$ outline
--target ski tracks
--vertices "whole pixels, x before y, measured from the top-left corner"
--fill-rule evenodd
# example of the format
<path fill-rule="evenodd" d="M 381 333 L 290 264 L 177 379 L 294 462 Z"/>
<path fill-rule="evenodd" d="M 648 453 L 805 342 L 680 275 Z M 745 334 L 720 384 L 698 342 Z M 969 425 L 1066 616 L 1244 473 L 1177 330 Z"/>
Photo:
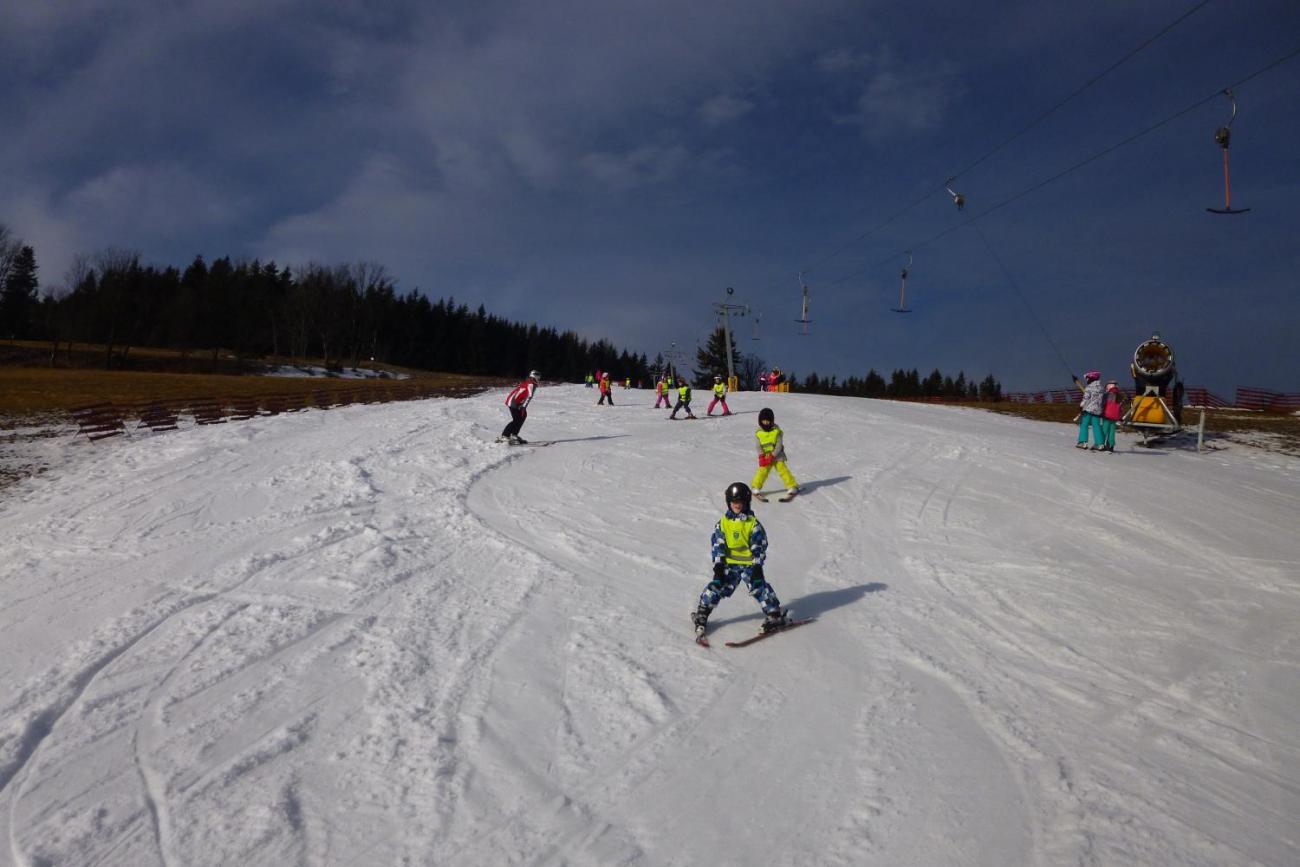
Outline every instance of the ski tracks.
<path fill-rule="evenodd" d="M 378 848 L 407 856 L 424 850 L 437 829 L 426 821 L 390 824 L 419 804 L 439 802 L 439 769 L 419 762 L 389 781 L 337 767 L 384 767 L 404 755 L 446 756 L 468 675 L 453 676 L 443 690 L 428 686 L 428 671 L 476 670 L 491 633 L 508 627 L 516 607 L 507 597 L 529 593 L 530 579 L 467 609 L 441 606 L 440 562 L 459 546 L 438 546 L 439 533 L 472 534 L 476 529 L 462 502 L 473 477 L 501 459 L 483 448 L 426 461 L 424 448 L 434 428 L 470 428 L 433 400 L 419 405 L 423 421 L 379 419 L 357 437 L 369 441 L 346 463 L 312 462 L 311 438 L 330 435 L 308 416 L 285 420 L 277 433 L 251 431 L 258 450 L 231 446 L 217 466 L 155 471 L 143 456 L 136 490 L 106 473 L 88 472 L 87 497 L 65 483 L 50 495 L 46 534 L 73 532 L 96 540 L 123 563 L 111 571 L 131 586 L 127 563 L 135 562 L 143 602 L 104 621 L 92 638 L 66 652 L 60 665 L 35 675 L 1 710 L 0 770 L 10 855 L 15 864 L 87 863 L 107 851 L 122 863 L 318 862 L 349 853 L 349 824 L 334 824 L 329 794 L 370 802 L 389 823 L 369 830 Z M 509 564 L 499 545 L 488 539 L 456 555 Z M 109 764 L 77 762 L 84 744 L 115 742 Z M 64 556 L 83 577 L 94 576 L 94 543 Z M 420 494 L 398 513 L 384 506 L 385 487 Z M 185 505 L 167 492 L 196 490 L 195 471 L 205 475 L 203 500 Z M 205 553 L 186 564 L 178 552 L 196 547 Z M 77 497 L 77 507 L 61 509 L 60 497 Z M 391 592 L 402 585 L 414 590 L 399 600 Z M 75 605 L 77 580 L 65 582 Z M 458 563 L 447 575 L 473 569 Z"/>
<path fill-rule="evenodd" d="M 485 719 L 514 722 L 479 745 L 477 755 L 499 756 L 476 771 L 477 787 L 507 819 L 498 823 L 480 803 L 460 817 L 461 864 L 587 865 L 690 862 L 693 838 L 726 839 L 737 860 L 806 864 L 809 848 L 821 849 L 830 833 L 842 854 L 828 862 L 850 864 L 861 851 L 863 825 L 878 807 L 879 760 L 867 749 L 871 712 L 856 701 L 865 674 L 856 666 L 832 666 L 839 674 L 828 682 L 806 675 L 820 661 L 793 639 L 782 650 L 702 651 L 689 641 L 688 612 L 708 576 L 708 539 L 725 479 L 702 485 L 667 474 L 647 473 L 639 501 L 674 504 L 673 508 L 627 507 L 619 483 L 627 469 L 605 469 L 628 458 L 616 442 L 569 450 L 548 450 L 505 468 L 471 493 L 470 507 L 494 530 L 527 550 L 566 579 L 550 583 L 528 617 L 561 618 L 569 623 L 566 643 L 541 647 L 507 641 L 477 692 L 476 706 Z M 769 533 L 781 535 L 770 575 L 786 601 L 807 590 L 806 567 L 823 556 L 820 542 L 794 505 L 764 510 Z M 719 626 L 755 624 L 758 610 L 742 588 L 714 614 Z M 671 466 L 673 445 L 652 439 L 640 445 L 639 464 Z M 595 518 L 587 524 L 569 523 L 562 502 L 577 498 Z M 801 709 L 813 705 L 839 709 L 811 720 Z M 749 804 L 738 812 L 717 807 L 741 795 Z M 825 692 L 845 685 L 846 700 L 826 703 Z M 522 765 L 531 769 L 520 792 L 519 775 L 501 772 Z M 622 517 L 635 515 L 636 530 L 624 533 Z M 529 711 L 515 706 L 526 684 Z M 541 704 L 547 707 L 545 718 L 528 720 Z M 843 761 L 847 743 L 856 759 Z"/>

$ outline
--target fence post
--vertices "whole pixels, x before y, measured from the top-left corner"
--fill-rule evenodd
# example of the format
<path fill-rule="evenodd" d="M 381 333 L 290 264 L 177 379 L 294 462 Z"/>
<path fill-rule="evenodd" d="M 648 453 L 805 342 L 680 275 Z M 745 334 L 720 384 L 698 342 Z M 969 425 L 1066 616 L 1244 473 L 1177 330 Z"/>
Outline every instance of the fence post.
<path fill-rule="evenodd" d="M 1203 407 L 1200 412 L 1200 417 L 1198 427 L 1197 449 L 1198 453 L 1202 451 L 1204 435 L 1205 421 L 1206 414 Z"/>

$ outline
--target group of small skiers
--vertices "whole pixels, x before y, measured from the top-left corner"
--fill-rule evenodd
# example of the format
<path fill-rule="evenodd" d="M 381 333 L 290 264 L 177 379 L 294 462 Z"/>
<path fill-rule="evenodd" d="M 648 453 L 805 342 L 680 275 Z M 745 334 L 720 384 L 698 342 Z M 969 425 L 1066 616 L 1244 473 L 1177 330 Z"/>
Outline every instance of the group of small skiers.
<path fill-rule="evenodd" d="M 1109 380 L 1103 389 L 1100 371 L 1092 370 L 1085 374 L 1086 384 L 1075 381 L 1082 390 L 1076 448 L 1114 453 L 1116 426 L 1123 416 L 1124 395 L 1120 390 L 1116 380 Z M 1093 442 L 1089 447 L 1090 433 Z"/>
<path fill-rule="evenodd" d="M 753 512 L 752 499 L 768 501 L 761 488 L 774 468 L 787 488 L 783 501 L 788 501 L 800 492 L 798 483 L 787 465 L 782 429 L 776 424 L 773 409 L 765 407 L 760 410 L 755 435 L 758 466 L 750 485 L 737 481 L 729 485 L 724 492 L 725 511 L 714 527 L 711 537 L 713 576 L 706 585 L 691 616 L 697 643 L 707 646 L 705 635 L 710 614 L 723 598 L 729 598 L 742 581 L 765 615 L 760 632 L 769 633 L 791 625 L 788 614 L 763 572 L 769 542 L 766 531 Z M 540 381 L 540 373 L 533 369 L 524 381 L 509 392 L 504 402 L 512 417 L 496 441 L 518 445 L 528 443 L 518 435 L 527 417 L 527 410 Z M 711 416 L 716 405 L 721 404 L 724 417 L 732 414 L 726 402 L 727 389 L 720 375 L 714 377 L 713 396 L 707 414 Z M 683 381 L 677 386 L 678 400 L 669 417 L 674 420 L 678 411 L 684 409 L 688 418 L 696 418 L 690 409 L 691 389 L 689 383 Z M 668 380 L 662 377 L 656 384 L 656 408 L 667 404 Z M 607 375 L 601 378 L 601 403 L 612 405 Z"/>

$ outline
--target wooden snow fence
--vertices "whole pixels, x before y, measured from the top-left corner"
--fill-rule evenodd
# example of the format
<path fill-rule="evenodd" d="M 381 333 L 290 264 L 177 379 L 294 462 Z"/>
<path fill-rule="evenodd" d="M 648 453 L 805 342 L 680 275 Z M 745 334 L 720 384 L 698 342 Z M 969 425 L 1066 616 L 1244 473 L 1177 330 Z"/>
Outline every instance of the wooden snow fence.
<path fill-rule="evenodd" d="M 146 427 L 151 431 L 157 433 L 177 430 L 179 425 L 180 407 L 174 404 L 158 401 L 144 403 L 138 406 L 137 415 L 139 419 L 135 428 Z"/>
<path fill-rule="evenodd" d="M 124 409 L 109 402 L 101 402 L 71 409 L 70 414 L 78 426 L 78 435 L 85 435 L 90 442 L 125 434 Z"/>
<path fill-rule="evenodd" d="M 267 415 L 278 415 L 283 413 L 298 412 L 307 408 L 307 394 L 292 394 L 272 395 L 261 398 L 261 411 Z"/>
<path fill-rule="evenodd" d="M 84 435 L 91 442 L 144 430 L 154 433 L 180 430 L 182 418 L 188 417 L 196 425 L 205 426 L 301 411 L 311 408 L 327 409 L 360 403 L 369 404 L 425 399 L 433 397 L 467 397 L 483 390 L 476 386 L 442 387 L 422 382 L 395 381 L 362 388 L 320 389 L 310 392 L 238 397 L 197 396 L 170 400 L 146 400 L 138 403 L 118 404 L 106 401 L 75 408 L 69 411 L 78 428 L 77 435 Z"/>
<path fill-rule="evenodd" d="M 222 398 L 208 397 L 196 397 L 185 400 L 185 408 L 188 414 L 193 417 L 195 424 L 203 426 L 227 423 L 228 418 L 225 402 Z"/>

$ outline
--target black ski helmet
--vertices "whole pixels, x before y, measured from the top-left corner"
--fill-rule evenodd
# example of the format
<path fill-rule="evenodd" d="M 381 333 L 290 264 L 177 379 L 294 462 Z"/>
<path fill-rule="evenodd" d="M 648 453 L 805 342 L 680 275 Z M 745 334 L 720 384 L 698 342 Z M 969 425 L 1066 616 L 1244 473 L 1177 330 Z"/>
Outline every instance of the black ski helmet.
<path fill-rule="evenodd" d="M 724 495 L 728 507 L 732 501 L 739 501 L 743 503 L 744 510 L 748 511 L 750 507 L 752 498 L 752 492 L 748 485 L 742 482 L 735 482 L 728 486 Z"/>
<path fill-rule="evenodd" d="M 760 425 L 765 421 L 774 424 L 774 413 L 772 409 L 767 407 L 765 407 L 760 410 L 758 420 Z"/>

